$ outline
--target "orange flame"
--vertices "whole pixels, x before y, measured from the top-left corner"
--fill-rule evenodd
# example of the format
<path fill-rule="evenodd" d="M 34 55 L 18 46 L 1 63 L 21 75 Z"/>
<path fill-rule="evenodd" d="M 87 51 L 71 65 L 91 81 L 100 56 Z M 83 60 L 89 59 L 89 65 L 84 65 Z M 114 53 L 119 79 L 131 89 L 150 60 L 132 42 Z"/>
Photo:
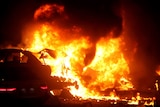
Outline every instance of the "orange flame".
<path fill-rule="evenodd" d="M 75 38 L 70 40 L 65 40 L 62 38 L 61 40 L 61 35 L 60 29 L 52 29 L 55 28 L 48 25 L 42 25 L 41 29 L 38 30 L 34 32 L 34 37 L 32 41 L 30 46 L 28 46 L 29 50 L 35 52 L 48 48 L 53 50 L 55 57 L 48 56 L 45 60 L 45 63 L 51 66 L 52 68 L 52 75 L 64 77 L 69 80 L 73 81 L 77 81 L 79 88 L 77 89 L 73 87 L 70 87 L 70 91 L 73 95 L 82 96 L 85 98 L 87 98 L 95 96 L 100 96 L 99 91 L 103 91 L 108 88 L 117 88 L 121 89 L 126 90 L 133 87 L 128 77 L 129 72 L 129 68 L 126 61 L 125 61 L 123 53 L 121 52 L 120 45 L 122 41 L 122 38 L 116 38 L 114 39 L 109 36 L 102 38 L 97 42 L 96 47 L 96 52 L 94 58 L 89 65 L 85 65 L 84 61 L 86 57 L 86 50 L 90 49 L 93 45 L 89 40 L 88 37 L 84 37 L 79 34 L 76 36 L 80 36 L 79 38 Z"/>
<path fill-rule="evenodd" d="M 112 98 L 119 99 L 116 95 L 112 93 L 109 97 L 104 96 L 101 92 L 106 90 L 108 88 L 117 88 L 121 90 L 127 90 L 134 87 L 130 81 L 129 74 L 129 68 L 121 49 L 121 45 L 123 44 L 123 40 L 122 36 L 118 38 L 112 38 L 112 33 L 101 38 L 99 40 L 95 45 L 89 40 L 89 36 L 83 35 L 81 33 L 81 29 L 77 27 L 73 26 L 73 28 L 69 29 L 63 29 L 53 24 L 52 25 L 48 24 L 42 24 L 39 29 L 35 30 L 33 34 L 33 38 L 24 38 L 28 41 L 29 40 L 31 44 L 25 43 L 30 51 L 34 52 L 38 52 L 44 49 L 52 49 L 52 54 L 42 53 L 46 55 L 45 63 L 51 66 L 52 72 L 51 76 L 57 76 L 66 78 L 67 81 L 76 81 L 79 87 L 77 88 L 73 86 L 68 87 L 72 95 L 81 97 L 86 99 L 89 98 L 101 99 L 108 98 Z M 35 18 L 38 18 L 39 15 L 45 7 L 48 12 L 51 7 L 47 5 L 41 9 L 37 10 L 35 14 Z M 93 58 L 87 55 L 89 53 L 94 54 L 91 52 L 95 53 Z M 90 63 L 85 63 L 86 58 L 90 60 Z M 64 11 L 62 7 L 60 8 L 60 11 Z M 37 59 L 41 56 L 37 55 Z M 54 8 L 58 5 L 53 5 Z"/>
<path fill-rule="evenodd" d="M 159 65 L 156 70 L 156 72 L 159 76 L 160 74 L 160 65 Z"/>
<path fill-rule="evenodd" d="M 59 15 L 62 14 L 64 11 L 64 6 L 55 4 L 51 5 L 49 4 L 45 4 L 47 5 L 44 5 L 39 8 L 35 11 L 34 18 L 36 20 L 40 18 L 50 18 L 52 15 L 52 18 L 54 14 L 56 16 L 58 13 Z"/>

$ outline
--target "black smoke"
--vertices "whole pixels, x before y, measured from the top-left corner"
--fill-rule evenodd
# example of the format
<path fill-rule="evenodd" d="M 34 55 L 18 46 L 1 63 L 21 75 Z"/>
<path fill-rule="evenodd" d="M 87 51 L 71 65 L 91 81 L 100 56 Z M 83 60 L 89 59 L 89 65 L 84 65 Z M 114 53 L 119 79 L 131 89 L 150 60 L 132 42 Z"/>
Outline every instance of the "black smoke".
<path fill-rule="evenodd" d="M 122 5 L 124 10 L 125 24 L 126 36 L 125 34 L 126 40 L 126 44 L 131 47 L 130 48 L 135 46 L 134 45 L 136 44 L 137 50 L 134 56 L 134 60 L 130 63 L 130 67 L 132 79 L 135 86 L 139 89 L 143 89 L 154 88 L 154 83 L 157 78 L 157 74 L 155 72 L 157 67 L 160 63 L 160 44 L 159 46 L 160 40 L 160 13 L 159 11 L 160 9 L 157 1 L 153 0 L 154 1 L 146 0 L 132 0 L 126 1 L 128 0 L 122 0 Z M 131 55 L 133 51 L 131 51 L 128 48 L 128 52 L 126 52 L 126 56 L 130 56 Z"/>
<path fill-rule="evenodd" d="M 115 11 L 116 11 L 116 8 L 120 9 L 119 1 L 117 0 L 109 0 L 108 1 L 104 0 L 100 2 L 101 1 L 96 0 L 94 1 L 88 0 L 82 1 L 84 0 L 78 0 L 73 2 L 73 0 L 69 0 L 65 2 L 64 2 L 66 11 L 69 16 L 70 18 L 71 16 L 70 23 L 79 26 L 83 29 L 85 33 L 92 36 L 91 40 L 96 41 L 102 36 L 106 36 L 106 34 L 110 32 L 112 29 L 116 29 L 115 32 L 115 37 L 120 35 L 122 28 L 122 20 L 121 16 L 118 16 Z"/>
<path fill-rule="evenodd" d="M 65 13 L 64 18 L 66 14 L 66 19 L 64 20 L 60 20 L 62 16 L 54 13 L 53 17 L 47 17 L 41 16 L 38 21 L 47 21 L 51 23 L 55 20 L 58 20 L 61 26 L 61 28 L 71 28 L 74 26 L 78 26 L 80 29 L 81 27 L 84 34 L 84 35 L 88 35 L 91 36 L 92 43 L 98 41 L 101 36 L 104 36 L 113 30 L 114 36 L 114 37 L 118 37 L 121 33 L 122 29 L 122 18 L 120 14 L 119 14 L 121 10 L 120 7 L 120 1 L 118 0 L 104 0 L 100 1 L 96 0 L 63 0 L 55 1 L 51 0 L 45 1 L 47 0 L 41 0 L 41 5 L 48 4 L 52 4 L 56 3 L 58 5 L 63 5 Z"/>
<path fill-rule="evenodd" d="M 0 15 L 1 13 L 0 22 L 0 33 L 1 37 L 0 42 L 1 44 L 8 43 L 15 45 L 20 43 L 21 42 L 22 30 L 23 30 L 25 25 L 32 22 L 35 10 L 39 8 L 41 5 L 54 3 L 65 6 L 65 12 L 68 16 L 69 18 L 66 22 L 61 23 L 63 27 L 77 26 L 83 28 L 85 34 L 88 35 L 92 35 L 92 41 L 97 41 L 101 35 L 102 36 L 103 36 L 109 32 L 114 29 L 115 35 L 115 37 L 119 36 L 121 32 L 122 28 L 122 20 L 121 16 L 117 14 L 119 12 L 117 12 L 119 8 L 119 0 L 104 0 L 100 1 L 96 0 L 48 0 L 27 0 L 23 1 L 15 0 L 1 0 L 0 7 Z"/>
<path fill-rule="evenodd" d="M 21 34 L 24 27 L 26 23 L 32 21 L 32 16 L 33 18 L 34 11 L 37 5 L 36 6 L 36 1 L 32 0 L 26 0 L 22 1 L 18 0 L 1 0 L 0 3 L 0 45 L 10 45 L 8 44 L 15 46 L 21 42 Z"/>

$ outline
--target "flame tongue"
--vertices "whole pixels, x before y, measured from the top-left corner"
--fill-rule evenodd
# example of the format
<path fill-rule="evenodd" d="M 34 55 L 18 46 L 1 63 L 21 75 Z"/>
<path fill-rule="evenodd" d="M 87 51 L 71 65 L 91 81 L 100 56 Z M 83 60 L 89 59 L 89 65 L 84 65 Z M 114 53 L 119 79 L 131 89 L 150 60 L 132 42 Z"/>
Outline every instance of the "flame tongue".
<path fill-rule="evenodd" d="M 106 88 L 117 87 L 122 88 L 121 86 L 122 78 L 126 78 L 126 77 L 129 73 L 129 69 L 127 64 L 124 58 L 123 54 L 120 49 L 119 45 L 120 41 L 120 38 L 115 39 L 111 39 L 107 40 L 109 38 L 103 38 L 97 43 L 96 48 L 96 53 L 94 58 L 91 64 L 87 66 L 89 68 L 93 70 L 86 70 L 86 72 L 90 72 L 89 75 L 90 76 L 92 80 L 89 82 L 91 82 L 90 86 L 94 86 L 94 85 L 99 87 L 100 89 L 101 90 L 105 90 Z M 125 87 L 128 88 L 130 87 Z M 124 85 L 126 85 L 125 83 Z"/>
<path fill-rule="evenodd" d="M 81 94 L 78 96 L 83 96 L 83 98 L 106 98 L 100 92 L 105 90 L 108 88 L 117 88 L 121 90 L 127 90 L 131 88 L 133 88 L 133 86 L 129 80 L 128 78 L 129 70 L 128 66 L 121 51 L 119 45 L 120 47 L 121 38 L 114 39 L 110 38 L 101 38 L 97 44 L 96 45 L 96 51 L 95 56 L 91 63 L 83 68 L 83 73 L 82 71 L 81 77 L 77 77 L 81 80 L 79 82 L 80 88 L 76 90 L 72 89 L 71 88 L 71 93 L 75 95 L 78 93 Z"/>

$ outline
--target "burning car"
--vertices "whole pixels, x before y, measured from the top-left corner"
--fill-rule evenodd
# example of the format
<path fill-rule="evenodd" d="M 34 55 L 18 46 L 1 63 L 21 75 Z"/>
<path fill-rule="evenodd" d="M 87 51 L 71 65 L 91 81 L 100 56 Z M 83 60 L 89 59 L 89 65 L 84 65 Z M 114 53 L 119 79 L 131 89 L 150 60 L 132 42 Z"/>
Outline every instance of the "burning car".
<path fill-rule="evenodd" d="M 37 100 L 39 102 L 35 104 L 40 104 L 46 101 L 51 96 L 50 93 L 49 88 L 47 84 L 47 79 L 49 78 L 50 74 L 51 71 L 49 66 L 47 65 L 43 65 L 32 53 L 32 52 L 20 49 L 12 49 L 8 48 L 6 49 L 0 49 L 0 100 L 5 100 L 14 101 L 12 100 L 21 101 L 34 102 L 34 104 Z"/>

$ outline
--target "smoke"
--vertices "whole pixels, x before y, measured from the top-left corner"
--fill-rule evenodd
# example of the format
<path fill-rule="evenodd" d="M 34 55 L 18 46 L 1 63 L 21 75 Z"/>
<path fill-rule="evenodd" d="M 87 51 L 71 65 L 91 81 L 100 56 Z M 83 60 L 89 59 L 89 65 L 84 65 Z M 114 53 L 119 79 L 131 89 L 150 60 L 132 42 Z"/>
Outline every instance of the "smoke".
<path fill-rule="evenodd" d="M 0 15 L 1 13 L 0 22 L 0 45 L 4 47 L 5 46 L 9 45 L 16 46 L 20 43 L 21 43 L 22 31 L 25 28 L 23 28 L 27 23 L 32 21 L 33 14 L 36 6 L 35 5 L 35 1 L 33 0 L 26 0 L 22 1 L 16 0 L 1 0 L 0 3 Z"/>
<path fill-rule="evenodd" d="M 110 32 L 113 31 L 115 37 L 117 37 L 121 34 L 122 28 L 122 19 L 118 11 L 122 9 L 120 9 L 120 4 L 118 0 L 107 1 L 103 1 L 99 2 L 98 0 L 93 1 L 87 0 L 77 0 L 75 1 L 71 0 L 65 1 L 67 0 L 63 0 L 60 2 L 52 2 L 52 5 L 48 5 L 50 2 L 47 3 L 42 5 L 35 13 L 34 18 L 39 21 L 44 21 L 52 23 L 56 23 L 56 24 L 60 25 L 61 28 L 66 28 L 68 29 L 73 27 L 74 26 L 81 28 L 81 33 L 84 33 L 84 35 L 91 36 L 90 38 L 92 42 L 96 42 L 98 41 L 100 37 L 105 36 Z M 41 14 L 40 12 L 41 10 Z"/>
<path fill-rule="evenodd" d="M 59 18 L 64 17 L 62 16 L 64 13 L 64 6 L 55 4 L 44 4 L 46 5 L 42 5 L 39 9 L 37 9 L 34 14 L 34 19 L 37 20 L 45 20 L 46 18 L 46 22 L 47 21 L 51 20 L 52 21 Z"/>
<path fill-rule="evenodd" d="M 121 34 L 122 21 L 121 17 L 116 15 L 116 14 L 113 9 L 114 2 L 108 1 L 109 2 L 105 1 L 100 2 L 98 1 L 92 1 L 88 0 L 84 2 L 80 1 L 78 2 L 74 2 L 73 4 L 66 4 L 68 7 L 66 9 L 68 13 L 71 18 L 71 23 L 75 24 L 80 27 L 83 28 L 85 33 L 92 36 L 92 40 L 96 42 L 102 36 L 106 36 L 106 34 L 110 32 L 113 28 L 117 29 L 117 31 L 114 31 L 118 34 L 114 36 L 119 36 L 120 32 Z M 74 8 L 69 8 L 72 7 Z"/>
<path fill-rule="evenodd" d="M 130 64 L 131 75 L 133 80 L 134 85 L 139 89 L 144 89 L 153 88 L 156 77 L 155 70 L 156 72 L 157 64 L 158 66 L 160 62 L 159 51 L 160 53 L 159 48 L 160 50 L 158 43 L 160 42 L 159 35 L 159 19 L 157 20 L 159 13 L 156 13 L 157 6 L 156 3 L 152 2 L 144 1 L 145 0 L 137 1 L 132 1 L 134 0 L 127 1 L 123 0 L 124 17 L 125 23 L 125 35 L 126 43 L 128 46 L 128 48 L 126 52 L 126 57 L 129 57 L 132 53 L 133 52 L 132 50 L 135 46 L 136 50 L 136 51 L 134 55 L 133 60 Z M 145 84 L 144 82 L 145 80 Z"/>
<path fill-rule="evenodd" d="M 118 12 L 120 7 L 120 3 L 119 0 L 104 0 L 100 1 L 96 0 L 93 1 L 89 0 L 57 0 L 30 0 L 22 1 L 16 0 L 12 1 L 8 0 L 2 0 L 0 4 L 0 13 L 1 15 L 0 20 L 1 24 L 0 25 L 1 29 L 0 30 L 0 34 L 2 35 L 0 41 L 1 45 L 13 45 L 15 46 L 22 42 L 23 36 L 23 32 L 26 27 L 30 23 L 36 23 L 34 19 L 33 21 L 33 15 L 35 20 L 36 19 L 38 23 L 41 21 L 45 21 L 50 23 L 54 23 L 58 24 L 61 28 L 73 28 L 77 27 L 81 29 L 81 33 L 84 33 L 84 35 L 89 36 L 92 42 L 97 42 L 101 36 L 104 36 L 112 30 L 115 34 L 113 35 L 116 37 L 120 35 L 122 30 L 122 19 Z M 41 15 L 37 15 L 38 13 L 39 12 L 35 12 L 39 7 L 42 11 L 44 8 L 40 6 L 47 4 L 57 4 L 55 5 L 49 6 Z M 47 12 L 47 15 L 43 15 L 46 14 Z"/>
<path fill-rule="evenodd" d="M 34 18 L 36 21 L 44 23 L 49 23 L 53 26 L 58 25 L 64 32 L 70 30 L 71 30 L 69 34 L 80 33 L 81 35 L 89 37 L 90 41 L 94 44 L 87 50 L 86 51 L 86 57 L 84 60 L 85 65 L 87 65 L 91 62 L 95 55 L 96 47 L 95 48 L 96 43 L 101 37 L 105 37 L 108 33 L 112 32 L 115 38 L 116 37 L 120 36 L 120 35 L 122 31 L 122 18 L 120 12 L 121 12 L 121 8 L 120 1 L 116 0 L 108 1 L 102 1 L 100 2 L 97 0 L 92 1 L 88 0 L 75 0 L 77 1 L 69 0 L 61 0 L 61 2 L 51 2 L 49 1 L 44 3 L 35 11 Z M 64 36 L 60 38 L 67 38 L 66 42 L 68 40 L 74 39 L 74 37 L 69 35 L 68 36 L 66 32 Z M 80 36 L 76 36 L 79 37 L 80 39 Z M 64 34 L 60 35 L 63 36 L 63 35 Z"/>

